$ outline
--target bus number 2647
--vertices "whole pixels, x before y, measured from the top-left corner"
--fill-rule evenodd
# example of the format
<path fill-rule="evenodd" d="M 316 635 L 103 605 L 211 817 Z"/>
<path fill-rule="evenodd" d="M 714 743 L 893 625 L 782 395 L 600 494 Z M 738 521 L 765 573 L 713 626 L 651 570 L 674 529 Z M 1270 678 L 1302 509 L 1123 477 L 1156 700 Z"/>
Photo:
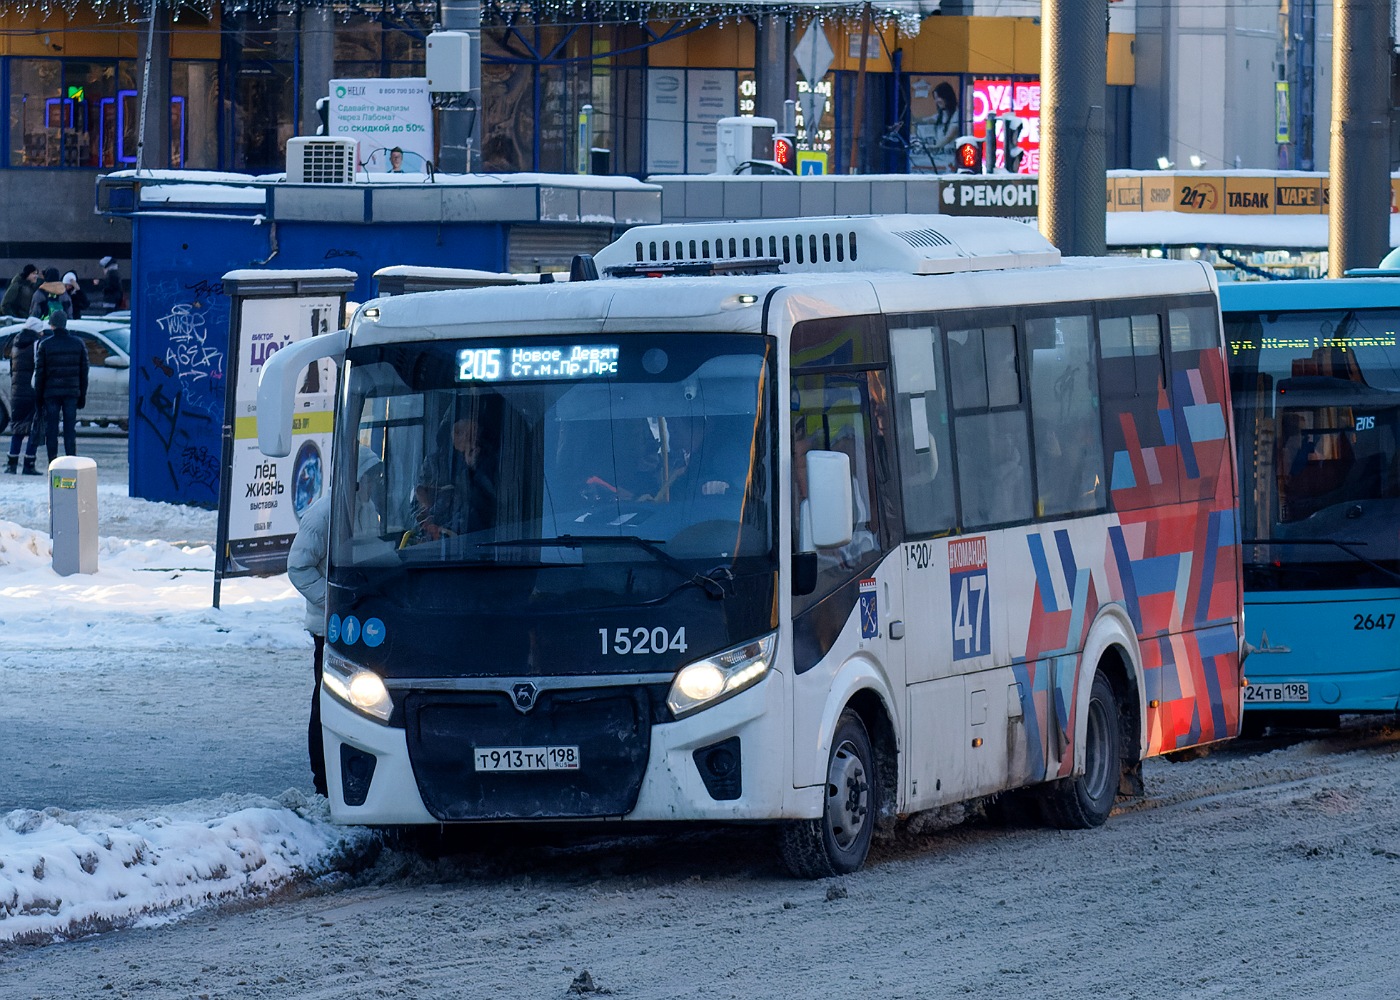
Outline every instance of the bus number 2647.
<path fill-rule="evenodd" d="M 685 627 L 681 626 L 673 632 L 664 627 L 639 627 L 631 628 L 621 627 L 611 630 L 604 628 L 598 628 L 602 655 L 657 654 L 672 650 L 683 653 L 688 649 L 685 634 Z"/>

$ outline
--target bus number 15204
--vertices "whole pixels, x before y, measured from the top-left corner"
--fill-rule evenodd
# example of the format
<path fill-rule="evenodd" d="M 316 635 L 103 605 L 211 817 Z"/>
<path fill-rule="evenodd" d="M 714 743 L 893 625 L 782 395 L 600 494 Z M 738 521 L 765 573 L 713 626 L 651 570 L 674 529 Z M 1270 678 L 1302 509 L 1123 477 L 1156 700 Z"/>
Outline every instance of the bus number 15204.
<path fill-rule="evenodd" d="M 647 628 L 643 627 L 628 628 L 622 627 L 610 631 L 605 628 L 598 628 L 602 655 L 657 654 L 672 650 L 683 653 L 688 649 L 685 634 L 686 628 L 682 626 L 673 633 L 664 627 Z"/>

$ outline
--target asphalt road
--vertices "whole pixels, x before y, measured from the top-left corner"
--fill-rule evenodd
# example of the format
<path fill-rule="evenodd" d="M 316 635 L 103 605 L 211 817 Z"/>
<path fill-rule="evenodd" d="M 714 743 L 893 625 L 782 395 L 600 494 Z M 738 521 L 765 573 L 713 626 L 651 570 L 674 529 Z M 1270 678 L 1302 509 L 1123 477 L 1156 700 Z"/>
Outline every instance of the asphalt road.
<path fill-rule="evenodd" d="M 128 437 L 126 433 L 114 429 L 106 430 L 95 428 L 79 428 L 77 443 L 78 456 L 92 458 L 97 462 L 99 484 L 127 484 L 129 472 L 128 465 Z M 40 461 L 44 460 L 44 448 L 42 443 L 39 450 Z"/>

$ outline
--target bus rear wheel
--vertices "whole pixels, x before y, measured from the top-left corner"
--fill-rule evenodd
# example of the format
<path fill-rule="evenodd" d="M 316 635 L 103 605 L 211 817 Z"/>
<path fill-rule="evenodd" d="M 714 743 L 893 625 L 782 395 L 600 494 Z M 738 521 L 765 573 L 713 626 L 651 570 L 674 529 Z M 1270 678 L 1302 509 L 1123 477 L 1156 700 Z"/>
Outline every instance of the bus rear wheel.
<path fill-rule="evenodd" d="M 1043 800 L 1046 817 L 1052 825 L 1062 829 L 1086 829 L 1101 826 L 1108 818 L 1116 799 L 1122 773 L 1122 735 L 1117 700 L 1111 684 L 1102 673 L 1096 673 L 1091 691 L 1085 730 L 1085 768 L 1083 774 L 1057 782 L 1045 791 Z"/>
<path fill-rule="evenodd" d="M 880 804 L 874 753 L 864 724 L 855 712 L 847 710 L 842 713 L 833 736 L 826 778 L 823 814 L 820 818 L 787 823 L 781 829 L 779 845 L 783 863 L 795 877 L 811 879 L 852 873 L 862 866 L 867 857 Z"/>

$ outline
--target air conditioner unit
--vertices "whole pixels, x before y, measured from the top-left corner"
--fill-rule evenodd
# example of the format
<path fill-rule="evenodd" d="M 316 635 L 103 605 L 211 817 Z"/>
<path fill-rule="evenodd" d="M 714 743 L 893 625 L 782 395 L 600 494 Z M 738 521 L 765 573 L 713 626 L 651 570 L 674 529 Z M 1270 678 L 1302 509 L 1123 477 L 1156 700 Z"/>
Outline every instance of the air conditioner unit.
<path fill-rule="evenodd" d="M 316 184 L 354 184 L 355 178 L 356 140 L 348 138 L 322 137 L 295 137 L 288 140 L 286 178 L 289 183 Z"/>

